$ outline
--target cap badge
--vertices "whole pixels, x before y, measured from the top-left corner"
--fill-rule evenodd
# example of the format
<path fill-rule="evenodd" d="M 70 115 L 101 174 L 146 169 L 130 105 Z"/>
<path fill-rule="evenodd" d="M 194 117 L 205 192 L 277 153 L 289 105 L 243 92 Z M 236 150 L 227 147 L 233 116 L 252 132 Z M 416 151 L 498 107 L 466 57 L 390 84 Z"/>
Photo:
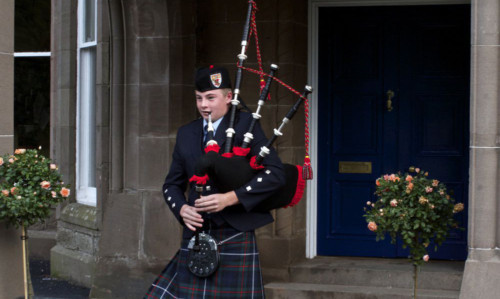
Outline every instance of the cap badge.
<path fill-rule="evenodd" d="M 211 74 L 210 77 L 213 86 L 216 86 L 214 87 L 219 88 L 221 85 L 222 81 L 222 77 L 221 73 L 213 73 L 215 74 Z"/>

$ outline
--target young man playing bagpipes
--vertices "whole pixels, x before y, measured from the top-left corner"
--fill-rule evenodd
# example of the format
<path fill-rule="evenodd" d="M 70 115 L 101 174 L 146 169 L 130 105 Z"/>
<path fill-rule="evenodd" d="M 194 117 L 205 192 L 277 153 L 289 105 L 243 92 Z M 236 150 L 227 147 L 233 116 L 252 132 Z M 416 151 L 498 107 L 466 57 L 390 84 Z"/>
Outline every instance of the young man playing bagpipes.
<path fill-rule="evenodd" d="M 171 166 L 163 186 L 164 197 L 167 205 L 183 227 L 183 235 L 180 249 L 158 278 L 154 282 L 144 298 L 205 298 L 264 298 L 264 291 L 254 230 L 273 221 L 271 213 L 254 208 L 271 197 L 286 183 L 282 164 L 274 149 L 270 148 L 270 152 L 262 162 L 262 167 L 248 182 L 233 190 L 222 192 L 215 187 L 218 184 L 208 180 L 203 186 L 188 182 L 192 177 L 196 177 L 195 170 L 198 161 L 204 154 L 205 142 L 212 137 L 219 147 L 224 147 L 226 131 L 230 126 L 230 104 L 233 96 L 228 72 L 225 68 L 215 67 L 198 69 L 195 79 L 197 107 L 201 118 L 181 127 L 178 132 Z M 237 110 L 233 121 L 234 145 L 243 144 L 244 135 L 252 121 L 252 114 Z M 253 129 L 253 138 L 249 147 L 251 156 L 256 156 L 268 141 L 257 121 Z M 189 189 L 187 200 L 184 194 Z M 219 163 L 225 163 L 223 157 Z"/>

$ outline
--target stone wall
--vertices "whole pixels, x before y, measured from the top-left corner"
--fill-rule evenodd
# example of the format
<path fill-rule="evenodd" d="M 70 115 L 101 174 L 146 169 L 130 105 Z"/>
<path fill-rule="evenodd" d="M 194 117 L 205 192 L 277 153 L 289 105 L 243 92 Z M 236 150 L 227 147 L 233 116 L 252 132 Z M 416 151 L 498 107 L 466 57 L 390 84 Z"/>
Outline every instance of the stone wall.
<path fill-rule="evenodd" d="M 0 155 L 13 152 L 14 142 L 14 33 L 14 0 L 0 0 L 0 37 L 0 81 Z M 0 221 L 0 298 L 14 298 L 24 295 L 23 275 L 21 230 L 17 230 L 13 228 L 6 228 L 6 223 Z"/>
<path fill-rule="evenodd" d="M 470 153 L 469 224 L 468 239 L 469 255 L 467 260 L 461 289 L 460 298 L 496 298 L 500 292 L 500 286 L 498 282 L 500 278 L 500 199 L 498 185 L 500 177 L 500 128 L 498 119 L 500 114 L 499 100 L 500 96 L 499 88 L 500 80 L 500 3 L 495 0 L 473 0 L 472 4 L 471 93 L 471 128 Z"/>
<path fill-rule="evenodd" d="M 76 203 L 73 203 L 66 206 L 61 213 L 59 221 L 56 241 L 57 245 L 51 249 L 51 275 L 57 277 L 61 277 L 87 287 L 91 287 L 96 262 L 97 246 L 100 234 L 97 227 L 96 214 L 96 208 Z"/>
<path fill-rule="evenodd" d="M 14 51 L 14 0 L 1 0 L 0 4 L 2 8 L 0 12 L 0 33 L 2 37 L 0 40 L 0 105 L 0 155 L 13 152 L 14 142 L 14 59 L 13 55 Z"/>

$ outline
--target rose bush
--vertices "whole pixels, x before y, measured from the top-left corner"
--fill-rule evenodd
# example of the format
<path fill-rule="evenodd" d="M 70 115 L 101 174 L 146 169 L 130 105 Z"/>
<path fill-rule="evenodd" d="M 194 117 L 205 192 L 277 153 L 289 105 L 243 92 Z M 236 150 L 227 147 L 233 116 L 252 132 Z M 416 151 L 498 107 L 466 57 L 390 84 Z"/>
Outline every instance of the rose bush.
<path fill-rule="evenodd" d="M 62 181 L 61 176 L 56 165 L 33 149 L 16 149 L 13 155 L 6 155 L 0 158 L 0 220 L 4 220 L 8 223 L 17 227 L 22 226 L 27 227 L 49 217 L 52 206 L 67 198 L 70 194 L 69 186 Z"/>
<path fill-rule="evenodd" d="M 428 178 L 428 173 L 423 171 L 418 168 L 410 167 L 410 173 L 386 174 L 376 180 L 376 193 L 378 200 L 373 203 L 368 201 L 364 216 L 368 224 L 368 229 L 377 233 L 377 240 L 384 239 L 386 234 L 390 234 L 393 244 L 399 236 L 403 242 L 403 248 L 409 247 L 412 261 L 414 265 L 418 265 L 429 260 L 427 249 L 432 239 L 436 245 L 435 250 L 446 239 L 450 228 L 457 228 L 458 224 L 452 214 L 462 211 L 464 207 L 462 203 L 454 204 L 454 200 L 449 195 L 445 185 L 437 180 Z"/>

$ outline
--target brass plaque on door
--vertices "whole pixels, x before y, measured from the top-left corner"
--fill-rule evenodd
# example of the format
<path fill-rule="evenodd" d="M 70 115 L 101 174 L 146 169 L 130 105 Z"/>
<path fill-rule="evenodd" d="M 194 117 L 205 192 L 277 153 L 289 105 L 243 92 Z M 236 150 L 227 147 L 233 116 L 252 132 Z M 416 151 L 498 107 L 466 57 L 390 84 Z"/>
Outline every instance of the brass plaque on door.
<path fill-rule="evenodd" d="M 365 162 L 345 161 L 339 161 L 339 173 L 352 173 L 367 174 L 371 174 L 372 172 L 372 162 Z"/>

